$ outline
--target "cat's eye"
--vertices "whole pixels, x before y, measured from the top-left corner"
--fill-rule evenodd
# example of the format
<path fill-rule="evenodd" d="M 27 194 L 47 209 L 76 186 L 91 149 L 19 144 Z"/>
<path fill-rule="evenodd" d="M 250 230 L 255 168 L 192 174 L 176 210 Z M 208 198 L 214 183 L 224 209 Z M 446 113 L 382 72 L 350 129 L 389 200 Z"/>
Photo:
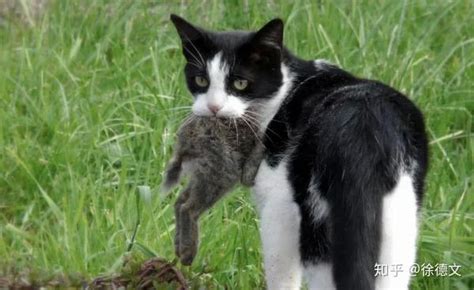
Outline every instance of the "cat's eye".
<path fill-rule="evenodd" d="M 200 76 L 196 76 L 195 79 L 194 78 L 196 84 L 200 87 L 207 87 L 209 84 L 208 80 L 204 77 Z"/>
<path fill-rule="evenodd" d="M 243 90 L 247 88 L 248 86 L 248 81 L 244 79 L 237 79 L 233 81 L 233 87 L 238 90 Z"/>

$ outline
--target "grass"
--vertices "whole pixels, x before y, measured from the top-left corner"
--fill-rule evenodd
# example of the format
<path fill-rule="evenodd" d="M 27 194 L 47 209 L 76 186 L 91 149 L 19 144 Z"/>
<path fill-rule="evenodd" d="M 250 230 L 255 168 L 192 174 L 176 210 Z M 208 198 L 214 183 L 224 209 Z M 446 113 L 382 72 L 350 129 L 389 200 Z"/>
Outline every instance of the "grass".
<path fill-rule="evenodd" d="M 420 274 L 413 279 L 412 289 L 473 289 L 474 218 L 472 117 L 474 106 L 474 6 L 472 1 L 303 1 L 229 1 L 112 1 L 93 0 L 89 1 L 53 1 L 43 18 L 32 25 L 23 25 L 15 21 L 7 22 L 0 31 L 0 273 L 27 272 L 37 275 L 64 275 L 90 278 L 100 274 L 120 271 L 125 256 L 140 261 L 156 254 L 170 259 L 174 258 L 172 238 L 174 231 L 173 204 L 176 194 L 161 198 L 158 191 L 164 165 L 170 156 L 176 128 L 188 112 L 191 99 L 184 84 L 179 40 L 168 18 L 171 12 L 179 14 L 200 25 L 217 29 L 253 29 L 277 15 L 285 20 L 285 41 L 287 46 L 301 57 L 330 59 L 357 75 L 382 80 L 409 95 L 425 113 L 430 138 L 431 161 L 420 231 L 418 263 L 458 263 L 462 277 L 424 277 Z M 255 289 L 264 287 L 258 221 L 248 190 L 238 189 L 202 218 L 201 247 L 197 259 L 191 269 L 184 269 L 194 285 L 208 288 Z M 136 228 L 135 244 L 129 245 Z"/>

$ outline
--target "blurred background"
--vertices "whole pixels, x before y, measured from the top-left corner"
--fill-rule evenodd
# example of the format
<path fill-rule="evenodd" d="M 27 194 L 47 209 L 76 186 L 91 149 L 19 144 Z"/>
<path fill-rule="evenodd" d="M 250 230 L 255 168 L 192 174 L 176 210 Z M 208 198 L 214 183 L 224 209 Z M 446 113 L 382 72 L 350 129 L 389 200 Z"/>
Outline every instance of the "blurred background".
<path fill-rule="evenodd" d="M 473 174 L 473 151 L 472 118 L 474 106 L 474 1 L 432 1 L 364 0 L 342 1 L 228 1 L 206 0 L 200 1 L 0 0 L 0 281 L 13 281 L 19 278 L 31 284 L 54 280 L 62 286 L 79 285 L 100 275 L 131 272 L 144 260 L 157 256 L 172 260 L 174 227 L 173 205 L 178 189 L 168 196 L 160 196 L 159 189 L 163 168 L 171 153 L 176 129 L 190 111 L 191 98 L 185 87 L 180 42 L 169 20 L 169 13 L 179 14 L 195 24 L 214 29 L 256 29 L 274 17 L 281 17 L 285 22 L 285 44 L 295 54 L 308 59 L 324 58 L 359 76 L 381 80 L 408 95 L 425 113 L 430 140 L 431 162 L 422 214 L 418 254 L 419 272 L 414 275 L 411 289 L 473 289 L 474 221 L 472 180 Z M 180 267 L 192 286 L 216 289 L 258 289 L 264 287 L 261 250 L 256 213 L 248 190 L 238 188 L 201 219 L 201 239 L 200 252 L 191 268 Z M 452 273 L 424 272 L 430 264 L 436 270 L 442 265 L 459 265 L 459 276 Z"/>

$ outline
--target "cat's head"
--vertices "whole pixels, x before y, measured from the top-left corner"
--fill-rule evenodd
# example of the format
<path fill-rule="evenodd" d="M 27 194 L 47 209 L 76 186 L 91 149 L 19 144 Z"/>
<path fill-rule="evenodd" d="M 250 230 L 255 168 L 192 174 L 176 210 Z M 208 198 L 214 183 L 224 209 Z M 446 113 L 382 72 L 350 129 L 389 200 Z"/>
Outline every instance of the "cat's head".
<path fill-rule="evenodd" d="M 182 18 L 171 14 L 171 19 L 177 30 L 182 42 L 183 53 L 187 61 L 185 68 L 185 74 L 188 88 L 194 97 L 193 114 L 201 116 L 215 116 L 225 118 L 239 118 L 249 111 L 254 112 L 261 122 L 265 122 L 264 118 L 273 117 L 267 115 L 275 113 L 275 107 L 279 106 L 289 88 L 288 70 L 283 63 L 283 22 L 279 19 L 275 19 L 269 22 L 256 32 L 236 31 L 220 32 L 209 31 L 191 24 Z"/>

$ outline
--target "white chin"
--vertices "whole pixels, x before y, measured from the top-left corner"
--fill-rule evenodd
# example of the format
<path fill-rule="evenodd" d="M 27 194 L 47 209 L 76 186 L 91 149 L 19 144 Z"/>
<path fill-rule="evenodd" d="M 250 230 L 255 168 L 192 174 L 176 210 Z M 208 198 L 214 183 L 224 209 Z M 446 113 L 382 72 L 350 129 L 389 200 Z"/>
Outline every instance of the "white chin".
<path fill-rule="evenodd" d="M 228 118 L 239 118 L 243 116 L 245 112 L 232 112 L 226 111 L 218 112 L 216 115 L 209 111 L 199 110 L 193 110 L 193 114 L 197 116 L 204 117 L 209 117 Z"/>
<path fill-rule="evenodd" d="M 217 115 L 213 115 L 215 114 L 209 110 L 209 104 L 210 102 L 206 99 L 206 95 L 198 95 L 192 107 L 192 111 L 195 115 L 200 116 L 210 117 L 215 116 L 221 118 L 239 118 L 243 116 L 249 105 L 238 98 L 233 96 L 227 96 L 221 99 L 225 100 L 216 103 L 222 108 L 217 112 Z"/>
<path fill-rule="evenodd" d="M 218 112 L 216 116 L 220 118 L 238 118 L 242 117 L 243 114 L 234 113 L 232 112 L 230 113 L 226 112 L 222 113 Z"/>

